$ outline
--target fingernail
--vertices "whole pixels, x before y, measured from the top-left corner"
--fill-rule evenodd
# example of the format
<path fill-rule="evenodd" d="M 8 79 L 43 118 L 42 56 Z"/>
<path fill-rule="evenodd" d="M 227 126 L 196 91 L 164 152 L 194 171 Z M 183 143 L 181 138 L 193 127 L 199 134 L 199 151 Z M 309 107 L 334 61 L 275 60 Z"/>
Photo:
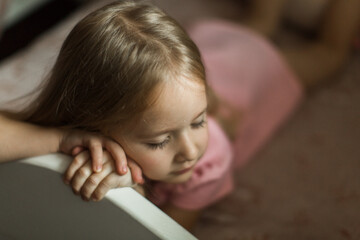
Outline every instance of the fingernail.
<path fill-rule="evenodd" d="M 95 172 L 98 172 L 96 173 L 101 172 L 102 168 L 101 166 L 97 166 L 95 169 Z"/>
<path fill-rule="evenodd" d="M 127 166 L 123 166 L 122 168 L 122 172 L 125 173 L 127 172 Z"/>

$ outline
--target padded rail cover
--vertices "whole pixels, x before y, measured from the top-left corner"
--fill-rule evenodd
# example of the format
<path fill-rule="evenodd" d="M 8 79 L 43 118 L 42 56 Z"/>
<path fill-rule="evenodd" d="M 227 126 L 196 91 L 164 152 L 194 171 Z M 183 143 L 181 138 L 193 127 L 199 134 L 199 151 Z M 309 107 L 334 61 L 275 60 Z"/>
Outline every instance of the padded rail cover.
<path fill-rule="evenodd" d="M 61 174 L 65 169 L 69 161 L 68 157 L 60 154 L 51 154 L 10 163 L 0 164 L 0 239 L 78 239 L 155 239 L 175 239 L 197 239 L 188 232 L 154 205 L 131 188 L 123 188 L 111 190 L 101 202 L 85 202 L 78 196 L 74 195 L 70 187 L 63 183 Z"/>

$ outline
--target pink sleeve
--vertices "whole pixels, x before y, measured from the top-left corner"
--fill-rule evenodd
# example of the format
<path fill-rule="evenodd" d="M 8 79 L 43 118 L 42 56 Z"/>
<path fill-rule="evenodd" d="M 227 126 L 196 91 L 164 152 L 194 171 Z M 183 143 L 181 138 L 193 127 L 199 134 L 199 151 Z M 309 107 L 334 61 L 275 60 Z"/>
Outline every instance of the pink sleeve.
<path fill-rule="evenodd" d="M 172 185 L 172 190 L 167 200 L 170 203 L 180 208 L 191 210 L 195 210 L 204 208 L 216 202 L 231 192 L 233 188 L 231 167 L 232 165 L 232 151 L 230 142 L 215 121 L 209 118 L 208 124 L 209 130 L 209 141 L 207 150 L 203 157 L 199 161 L 190 180 L 183 184 Z"/>

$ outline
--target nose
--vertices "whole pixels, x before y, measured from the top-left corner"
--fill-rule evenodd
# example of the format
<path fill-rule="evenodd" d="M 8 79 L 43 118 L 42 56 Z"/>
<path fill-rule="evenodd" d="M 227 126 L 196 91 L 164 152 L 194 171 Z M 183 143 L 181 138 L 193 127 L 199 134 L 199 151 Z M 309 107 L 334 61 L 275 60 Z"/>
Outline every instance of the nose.
<path fill-rule="evenodd" d="M 179 136 L 179 150 L 178 155 L 176 159 L 179 162 L 193 161 L 194 160 L 198 157 L 198 148 L 197 148 L 195 139 L 193 138 L 189 132 L 185 131 Z"/>

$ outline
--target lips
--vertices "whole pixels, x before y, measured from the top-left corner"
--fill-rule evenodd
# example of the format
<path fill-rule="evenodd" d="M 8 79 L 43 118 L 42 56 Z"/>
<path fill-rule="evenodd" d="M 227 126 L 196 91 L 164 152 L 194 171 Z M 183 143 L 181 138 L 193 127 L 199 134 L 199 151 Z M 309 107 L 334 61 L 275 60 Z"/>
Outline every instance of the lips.
<path fill-rule="evenodd" d="M 188 172 L 195 166 L 192 166 L 187 168 L 177 171 L 172 172 L 177 175 L 180 175 Z"/>

